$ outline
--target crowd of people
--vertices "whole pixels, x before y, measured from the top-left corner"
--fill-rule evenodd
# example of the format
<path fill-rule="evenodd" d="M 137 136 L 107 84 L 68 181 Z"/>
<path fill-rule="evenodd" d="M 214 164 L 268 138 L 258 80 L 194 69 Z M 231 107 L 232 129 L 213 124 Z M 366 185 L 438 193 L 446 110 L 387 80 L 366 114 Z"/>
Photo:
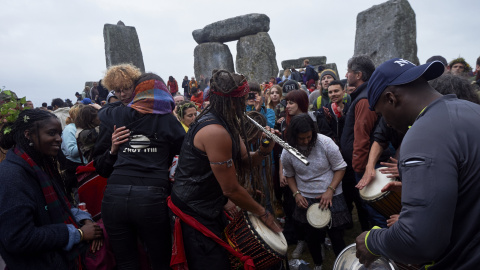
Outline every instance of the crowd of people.
<path fill-rule="evenodd" d="M 0 254 L 9 269 L 205 269 L 230 269 L 235 256 L 245 265 L 251 264 L 249 255 L 225 247 L 225 227 L 247 211 L 276 233 L 282 232 L 289 246 L 295 247 L 286 260 L 269 269 L 285 269 L 287 259 L 297 259 L 308 249 L 314 262 L 314 269 L 322 269 L 325 243 L 330 242 L 336 257 L 346 246 L 344 232 L 353 227 L 354 208 L 363 233 L 356 238 L 357 256 L 366 267 L 381 255 L 398 263 L 418 265 L 422 269 L 473 269 L 480 263 L 479 224 L 480 167 L 476 166 L 480 151 L 476 138 L 480 130 L 480 56 L 474 71 L 462 57 L 448 63 L 442 56 L 434 56 L 418 67 L 406 59 L 394 58 L 376 67 L 368 55 L 360 55 L 349 58 L 345 80 L 334 70 L 312 65 L 305 58 L 303 69 L 286 69 L 280 78 L 272 77 L 264 82 L 249 81 L 245 76 L 224 70 L 215 70 L 207 76 L 184 77 L 180 87 L 173 75 L 165 81 L 155 73 L 143 73 L 131 64 L 110 66 L 102 79 L 76 94 L 76 104 L 58 98 L 36 109 L 31 101 L 22 101 L 11 91 L 0 93 L 0 105 L 8 109 L 8 114 L 2 114 L 0 136 Z M 393 180 L 380 190 L 401 193 L 401 210 L 387 216 L 359 194 L 376 178 L 380 172 Z M 312 207 L 331 211 L 329 226 L 321 228 L 311 225 L 307 213 Z M 79 174 L 91 167 L 91 182 L 97 182 L 99 192 L 85 193 Z M 280 142 L 272 139 L 272 134 L 280 137 L 308 161 L 308 166 Z M 96 205 L 82 205 L 81 196 L 95 196 Z M 263 133 L 245 115 L 264 126 Z M 97 260 L 114 261 L 102 266 Z M 102 210 L 90 214 L 88 208 Z"/>

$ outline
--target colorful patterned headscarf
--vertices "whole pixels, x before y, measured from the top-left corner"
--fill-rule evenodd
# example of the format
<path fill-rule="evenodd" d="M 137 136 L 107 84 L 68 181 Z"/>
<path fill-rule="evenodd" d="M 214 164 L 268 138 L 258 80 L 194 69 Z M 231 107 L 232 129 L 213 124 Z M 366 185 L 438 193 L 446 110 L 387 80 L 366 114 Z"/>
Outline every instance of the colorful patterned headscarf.
<path fill-rule="evenodd" d="M 166 114 L 171 113 L 175 107 L 175 103 L 172 96 L 163 81 L 159 76 L 152 73 L 148 73 L 141 76 L 135 86 L 135 95 L 133 99 L 127 106 L 132 108 L 141 113 L 146 114 Z"/>

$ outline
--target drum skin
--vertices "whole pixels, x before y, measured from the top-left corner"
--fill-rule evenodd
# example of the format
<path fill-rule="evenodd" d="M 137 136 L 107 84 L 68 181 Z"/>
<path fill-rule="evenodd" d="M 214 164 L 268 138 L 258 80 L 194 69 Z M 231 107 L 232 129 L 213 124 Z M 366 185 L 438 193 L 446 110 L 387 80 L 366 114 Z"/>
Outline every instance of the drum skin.
<path fill-rule="evenodd" d="M 319 203 L 314 203 L 308 208 L 307 213 L 307 220 L 310 225 L 315 228 L 321 229 L 327 226 L 331 223 L 331 213 L 329 209 L 325 209 L 325 210 L 319 208 Z"/>
<path fill-rule="evenodd" d="M 268 269 L 273 266 L 277 265 L 285 259 L 287 251 L 288 245 L 283 233 L 276 233 L 272 231 L 261 221 L 251 213 L 246 211 L 240 211 L 235 217 L 233 221 L 225 228 L 225 236 L 228 243 L 236 250 L 252 258 L 257 269 Z M 241 262 L 234 256 L 230 256 L 230 258 L 232 269 L 237 269 L 241 266 Z"/>
<path fill-rule="evenodd" d="M 376 177 L 365 187 L 359 191 L 361 197 L 373 208 L 381 214 L 388 219 L 392 215 L 400 213 L 401 209 L 401 195 L 397 192 L 391 191 L 381 192 L 381 190 L 388 182 L 395 181 L 387 177 L 387 174 L 382 174 L 379 170 L 388 167 L 383 167 L 376 169 Z"/>

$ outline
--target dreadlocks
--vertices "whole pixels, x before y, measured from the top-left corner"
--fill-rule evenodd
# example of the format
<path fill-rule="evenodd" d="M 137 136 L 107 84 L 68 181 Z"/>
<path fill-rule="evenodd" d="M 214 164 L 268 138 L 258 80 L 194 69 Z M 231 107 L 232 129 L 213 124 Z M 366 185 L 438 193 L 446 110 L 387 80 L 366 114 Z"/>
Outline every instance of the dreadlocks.
<path fill-rule="evenodd" d="M 9 149 L 15 146 L 19 146 L 23 150 L 32 158 L 34 162 L 46 172 L 51 174 L 50 176 L 58 180 L 61 180 L 56 161 L 56 157 L 47 156 L 38 151 L 32 146 L 30 145 L 31 141 L 25 137 L 24 133 L 28 130 L 32 134 L 36 134 L 36 138 L 39 138 L 39 129 L 48 119 L 58 119 L 55 115 L 47 111 L 39 109 L 28 109 L 21 112 L 18 117 L 13 123 L 4 125 L 0 131 L 0 147 L 4 149 Z"/>
<path fill-rule="evenodd" d="M 207 113 L 211 112 L 224 121 L 229 130 L 232 135 L 232 145 L 237 156 L 233 157 L 236 170 L 241 185 L 244 185 L 243 180 L 249 178 L 248 169 L 241 165 L 240 136 L 244 141 L 247 146 L 247 135 L 245 129 L 245 119 L 244 114 L 246 110 L 245 99 L 245 95 L 239 96 L 234 92 L 246 84 L 246 79 L 243 75 L 237 74 L 224 70 L 213 70 L 210 82 L 211 91 L 210 98 L 210 103 L 200 114 L 197 118 L 197 120 Z M 249 151 L 247 151 L 249 162 L 251 168 L 251 160 Z"/>
<path fill-rule="evenodd" d="M 270 192 L 270 198 L 274 198 L 273 189 L 271 170 L 271 159 L 270 155 L 264 158 L 265 174 L 266 186 L 264 185 L 263 178 L 263 164 L 251 167 L 251 176 L 247 176 L 250 178 L 244 179 L 244 187 L 248 190 L 261 190 L 263 194 Z M 247 149 L 251 150 L 260 148 L 261 143 L 261 139 L 262 131 L 250 121 L 247 121 L 245 128 L 247 136 Z M 250 111 L 246 114 L 262 126 L 267 126 L 266 118 L 260 112 L 254 111 Z M 266 196 L 255 196 L 257 193 L 253 192 L 254 197 L 260 204 L 265 205 L 266 203 Z"/>

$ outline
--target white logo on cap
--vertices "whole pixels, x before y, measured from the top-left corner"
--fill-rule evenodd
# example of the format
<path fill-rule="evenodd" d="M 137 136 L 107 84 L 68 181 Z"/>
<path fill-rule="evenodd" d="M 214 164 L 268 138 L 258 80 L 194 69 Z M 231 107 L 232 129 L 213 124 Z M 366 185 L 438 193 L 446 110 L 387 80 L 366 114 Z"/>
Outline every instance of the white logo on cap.
<path fill-rule="evenodd" d="M 399 65 L 401 66 L 399 67 L 402 67 L 407 64 L 411 64 L 415 66 L 416 65 L 411 62 L 407 60 L 401 59 L 393 62 Z"/>

